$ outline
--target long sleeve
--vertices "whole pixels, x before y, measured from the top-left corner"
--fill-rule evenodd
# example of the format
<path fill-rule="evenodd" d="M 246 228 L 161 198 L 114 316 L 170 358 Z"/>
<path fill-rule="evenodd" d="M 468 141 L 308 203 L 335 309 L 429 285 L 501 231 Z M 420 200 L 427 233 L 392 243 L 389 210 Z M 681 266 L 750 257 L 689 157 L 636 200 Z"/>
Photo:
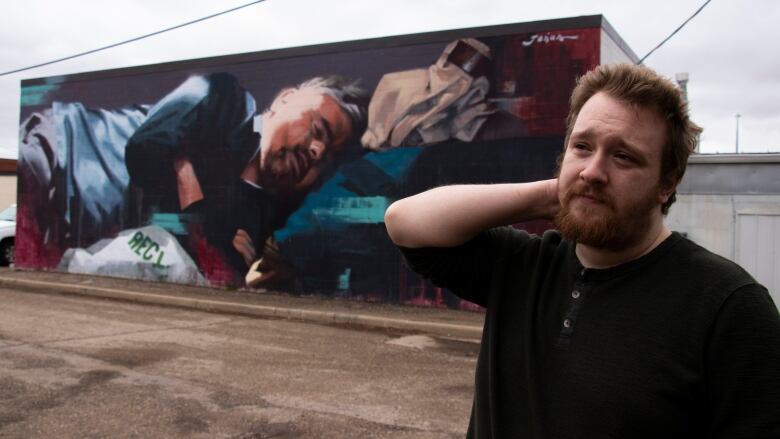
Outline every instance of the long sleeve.
<path fill-rule="evenodd" d="M 483 306 L 488 306 L 488 293 L 491 289 L 492 275 L 497 260 L 518 249 L 531 240 L 531 236 L 524 232 L 507 227 L 485 231 L 468 242 L 456 247 L 448 248 L 424 248 L 414 249 L 399 247 L 410 268 L 422 276 L 429 279 L 438 286 L 450 289 L 455 294 L 464 299 Z"/>
<path fill-rule="evenodd" d="M 749 284 L 733 292 L 723 304 L 712 327 L 706 358 L 706 382 L 709 416 L 712 421 L 710 438 L 780 438 L 780 320 L 777 309 L 766 290 L 758 284 Z"/>
<path fill-rule="evenodd" d="M 146 190 L 170 191 L 175 185 L 173 162 L 178 155 L 183 154 L 192 161 L 201 184 L 207 196 L 211 189 L 228 186 L 236 178 L 258 147 L 257 137 L 252 131 L 252 118 L 256 111 L 254 99 L 241 87 L 233 76 L 222 72 L 205 76 L 192 76 L 157 103 L 150 111 L 148 117 L 128 141 L 126 152 L 126 162 L 132 183 Z"/>

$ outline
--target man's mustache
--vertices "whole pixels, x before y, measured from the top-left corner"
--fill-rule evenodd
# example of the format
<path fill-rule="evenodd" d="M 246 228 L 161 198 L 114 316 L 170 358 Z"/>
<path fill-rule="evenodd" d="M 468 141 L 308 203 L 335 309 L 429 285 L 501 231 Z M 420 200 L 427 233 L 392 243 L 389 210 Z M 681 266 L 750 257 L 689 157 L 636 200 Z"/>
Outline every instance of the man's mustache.
<path fill-rule="evenodd" d="M 564 198 L 564 202 L 569 202 L 576 197 L 581 196 L 587 197 L 611 207 L 612 205 L 612 199 L 601 190 L 581 181 L 578 181 L 566 191 Z"/>
<path fill-rule="evenodd" d="M 270 153 L 266 159 L 270 166 L 272 173 L 278 176 L 281 174 L 289 176 L 295 179 L 301 178 L 308 170 L 311 166 L 311 161 L 308 155 L 303 150 L 291 148 L 284 148 L 284 149 Z"/>

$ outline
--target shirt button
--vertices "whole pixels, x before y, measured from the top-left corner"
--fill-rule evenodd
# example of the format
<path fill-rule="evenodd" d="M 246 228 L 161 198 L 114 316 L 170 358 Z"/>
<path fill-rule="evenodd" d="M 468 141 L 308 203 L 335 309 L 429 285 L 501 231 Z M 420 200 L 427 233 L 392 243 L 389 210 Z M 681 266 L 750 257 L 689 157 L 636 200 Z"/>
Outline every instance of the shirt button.
<path fill-rule="evenodd" d="M 563 326 L 566 328 L 570 328 L 572 325 L 572 321 L 569 319 L 565 319 L 563 322 Z"/>
<path fill-rule="evenodd" d="M 572 298 L 577 299 L 580 297 L 580 292 L 576 290 L 573 290 L 571 294 Z"/>

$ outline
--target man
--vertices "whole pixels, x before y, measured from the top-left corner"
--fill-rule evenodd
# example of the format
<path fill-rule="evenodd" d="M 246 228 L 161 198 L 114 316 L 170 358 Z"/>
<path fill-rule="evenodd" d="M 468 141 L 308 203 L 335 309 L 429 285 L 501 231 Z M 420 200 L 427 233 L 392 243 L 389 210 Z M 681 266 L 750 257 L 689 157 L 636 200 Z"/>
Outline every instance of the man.
<path fill-rule="evenodd" d="M 298 208 L 306 195 L 320 184 L 325 176 L 335 169 L 335 164 L 360 146 L 348 141 L 363 131 L 368 95 L 354 83 L 337 76 L 315 78 L 281 91 L 264 113 L 256 117 L 254 100 L 231 75 L 218 73 L 192 77 L 151 109 L 148 118 L 127 142 L 127 165 L 132 185 L 138 187 L 155 201 L 150 204 L 170 212 L 195 213 L 204 218 L 203 231 L 208 241 L 223 251 L 231 265 L 243 274 L 252 263 L 262 257 L 264 243 L 273 231 L 282 227 L 291 213 Z M 251 279 L 255 285 L 269 280 L 274 276 L 271 266 Z"/>
<path fill-rule="evenodd" d="M 520 184 L 440 187 L 394 203 L 385 214 L 389 235 L 402 249 L 411 267 L 437 284 L 487 308 L 482 345 L 477 366 L 475 395 L 468 438 L 607 438 L 780 437 L 780 317 L 767 291 L 738 266 L 709 252 L 663 226 L 663 218 L 673 201 L 689 154 L 695 149 L 701 129 L 689 120 L 685 103 L 675 85 L 643 66 L 601 66 L 580 79 L 573 93 L 564 148 L 557 179 Z M 491 228 L 538 218 L 553 219 L 560 231 L 549 231 L 539 238 L 511 228 Z"/>
<path fill-rule="evenodd" d="M 116 111 L 88 110 L 77 104 L 54 104 L 49 118 L 38 116 L 23 124 L 21 155 L 33 175 L 48 178 L 27 178 L 23 191 L 36 194 L 30 198 L 42 204 L 63 199 L 65 216 L 61 224 L 50 225 L 64 243 L 83 247 L 126 228 L 173 217 L 184 225 L 186 234 L 204 237 L 209 249 L 200 241 L 185 243 L 212 280 L 234 283 L 232 270 L 243 276 L 251 263 L 262 256 L 265 241 L 336 166 L 360 148 L 354 139 L 364 128 L 368 95 L 354 83 L 337 76 L 314 78 L 280 92 L 265 112 L 257 116 L 255 99 L 227 72 L 192 76 L 152 107 L 124 108 Z M 73 121 L 51 129 L 48 120 Z"/>

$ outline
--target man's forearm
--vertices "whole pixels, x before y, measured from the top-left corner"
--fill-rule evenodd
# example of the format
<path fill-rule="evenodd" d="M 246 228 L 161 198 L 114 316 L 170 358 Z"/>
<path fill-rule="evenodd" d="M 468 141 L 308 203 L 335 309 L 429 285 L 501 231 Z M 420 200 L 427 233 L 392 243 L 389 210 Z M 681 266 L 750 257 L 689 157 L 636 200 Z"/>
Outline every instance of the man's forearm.
<path fill-rule="evenodd" d="M 178 197 L 181 210 L 185 209 L 192 204 L 203 199 L 204 195 L 192 163 L 189 158 L 183 155 L 179 155 L 174 160 L 174 171 L 176 176 Z"/>
<path fill-rule="evenodd" d="M 484 185 L 467 185 L 439 187 L 395 202 L 388 209 L 385 215 L 385 221 L 389 235 L 395 244 L 408 248 L 430 247 L 450 247 L 462 244 L 475 236 L 480 232 L 491 227 L 510 224 L 535 219 L 551 219 L 558 210 L 556 179 L 528 183 Z"/>

